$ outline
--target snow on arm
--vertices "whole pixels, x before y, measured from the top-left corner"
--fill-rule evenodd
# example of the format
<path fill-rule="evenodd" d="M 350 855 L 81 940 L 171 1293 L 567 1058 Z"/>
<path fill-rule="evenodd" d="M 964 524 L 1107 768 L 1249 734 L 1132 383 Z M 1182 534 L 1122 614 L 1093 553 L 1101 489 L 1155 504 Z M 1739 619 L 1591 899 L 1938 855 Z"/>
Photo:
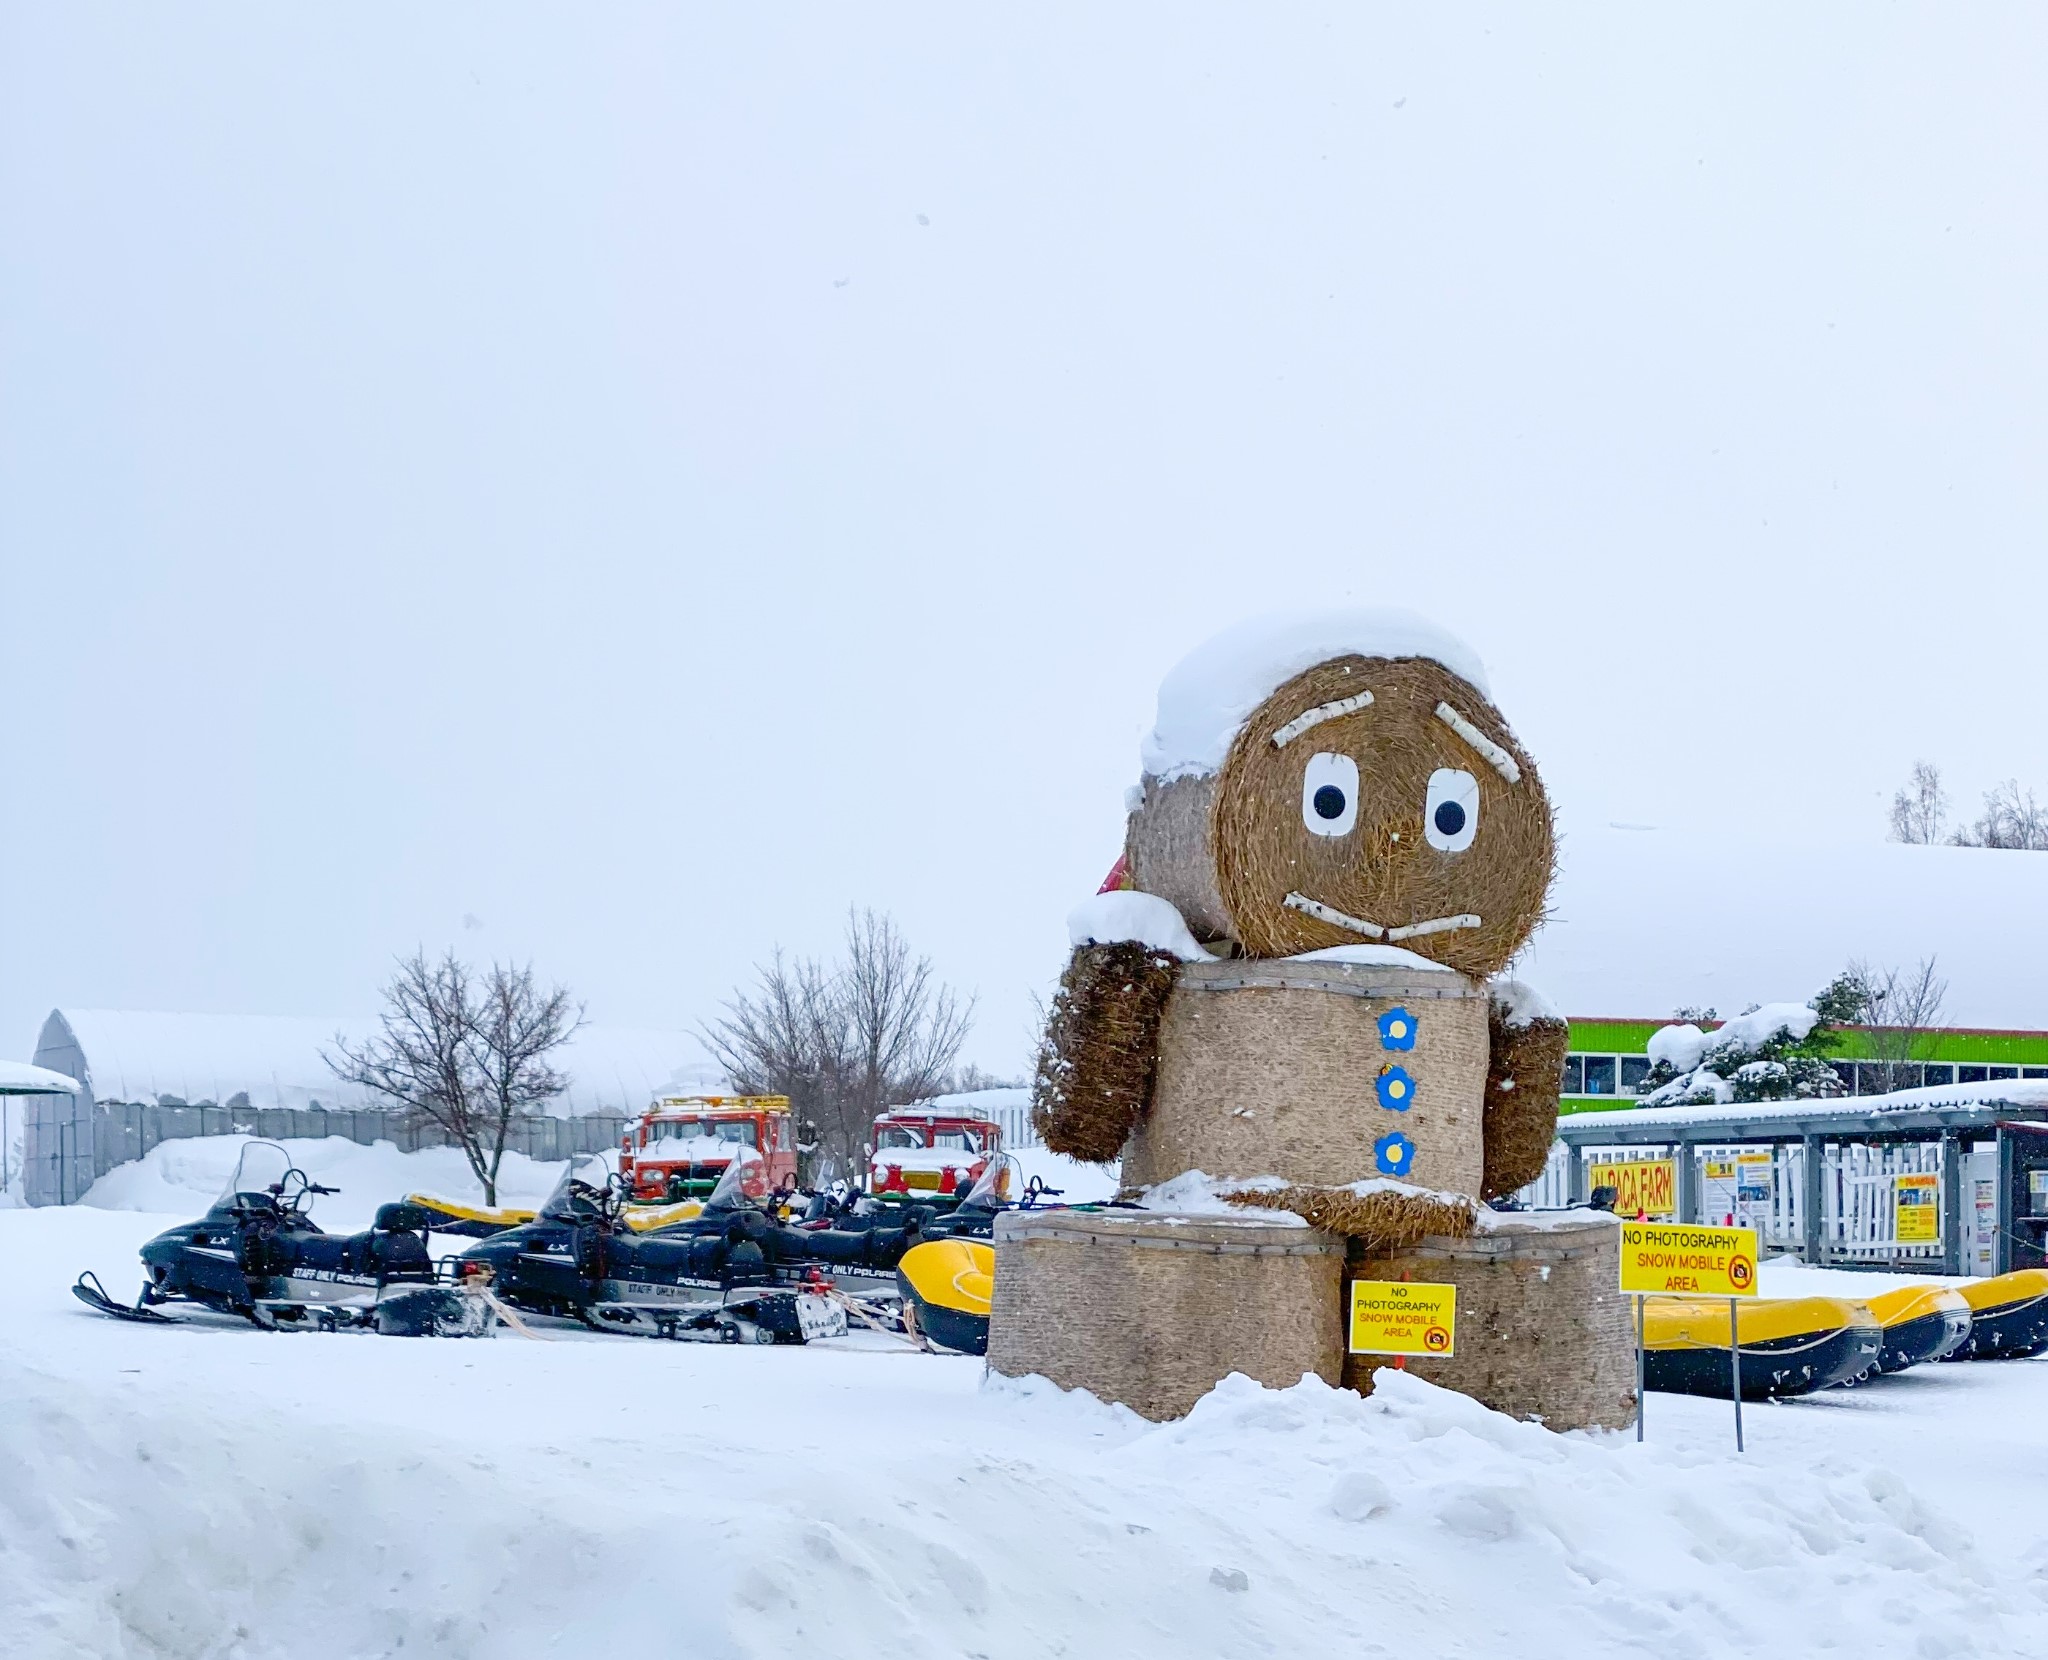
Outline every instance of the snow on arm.
<path fill-rule="evenodd" d="M 1135 890 L 1118 890 L 1095 895 L 1068 914 L 1069 942 L 1076 947 L 1131 942 L 1169 953 L 1185 961 L 1213 960 L 1211 955 L 1195 940 L 1177 909 L 1164 899 Z"/>
<path fill-rule="evenodd" d="M 1366 608 L 1306 614 L 1279 614 L 1250 619 L 1210 638 L 1178 663 L 1162 681 L 1155 726 L 1142 745 L 1143 773 L 1159 781 L 1218 772 L 1243 722 L 1277 687 L 1316 664 L 1346 655 L 1388 659 L 1414 657 L 1433 659 L 1491 698 L 1483 663 L 1471 648 L 1419 615 L 1396 608 Z"/>
<path fill-rule="evenodd" d="M 1493 1002 L 1501 1007 L 1505 1024 L 1513 1028 L 1525 1028 L 1539 1021 L 1564 1023 L 1564 1018 L 1543 995 L 1524 982 L 1509 978 L 1501 978 L 1490 982 L 1489 988 Z"/>

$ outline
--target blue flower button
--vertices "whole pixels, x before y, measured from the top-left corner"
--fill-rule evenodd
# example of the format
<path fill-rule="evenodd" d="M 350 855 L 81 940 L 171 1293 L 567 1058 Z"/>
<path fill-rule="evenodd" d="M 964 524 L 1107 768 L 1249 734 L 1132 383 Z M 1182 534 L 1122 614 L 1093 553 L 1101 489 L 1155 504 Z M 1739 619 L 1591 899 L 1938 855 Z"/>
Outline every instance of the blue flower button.
<path fill-rule="evenodd" d="M 1382 1173 L 1393 1176 L 1405 1176 L 1411 1168 L 1415 1150 L 1414 1143 L 1404 1134 L 1393 1133 L 1380 1137 L 1375 1144 L 1376 1166 Z"/>
<path fill-rule="evenodd" d="M 1414 1080 L 1405 1069 L 1397 1065 L 1389 1065 L 1383 1068 L 1376 1081 L 1376 1091 L 1380 1105 L 1389 1110 L 1405 1112 L 1412 1106 L 1415 1093 Z"/>
<path fill-rule="evenodd" d="M 1408 1051 L 1413 1049 L 1415 1041 L 1416 1020 L 1405 1007 L 1396 1006 L 1379 1016 L 1378 1027 L 1383 1048 L 1392 1051 Z"/>

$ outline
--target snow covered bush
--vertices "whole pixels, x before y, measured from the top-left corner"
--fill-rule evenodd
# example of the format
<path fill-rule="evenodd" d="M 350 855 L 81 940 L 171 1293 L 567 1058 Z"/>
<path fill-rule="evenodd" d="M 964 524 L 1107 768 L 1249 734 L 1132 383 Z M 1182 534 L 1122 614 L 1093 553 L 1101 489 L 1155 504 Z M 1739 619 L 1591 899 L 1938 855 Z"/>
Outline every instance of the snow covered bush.
<path fill-rule="evenodd" d="M 1851 974 L 1840 975 L 1807 1004 L 1781 1003 L 1757 1005 L 1708 1032 L 1681 1012 L 1680 1021 L 1653 1034 L 1646 1049 L 1652 1064 L 1641 1105 L 1648 1107 L 1832 1097 L 1847 1091 L 1827 1058 L 1840 1044 L 1839 1028 L 1859 1018 L 1866 996 L 1861 982 Z"/>

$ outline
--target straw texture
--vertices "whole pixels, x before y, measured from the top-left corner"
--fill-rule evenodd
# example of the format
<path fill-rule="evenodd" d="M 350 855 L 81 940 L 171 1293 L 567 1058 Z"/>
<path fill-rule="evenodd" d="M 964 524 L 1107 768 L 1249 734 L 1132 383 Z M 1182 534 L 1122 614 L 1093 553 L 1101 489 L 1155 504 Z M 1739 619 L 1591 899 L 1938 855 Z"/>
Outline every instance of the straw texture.
<path fill-rule="evenodd" d="M 1207 944 L 1231 938 L 1233 931 L 1218 888 L 1209 837 L 1216 778 L 1210 775 L 1183 777 L 1164 784 L 1147 779 L 1142 802 L 1127 821 L 1125 855 L 1133 887 L 1172 902 L 1197 940 Z"/>
<path fill-rule="evenodd" d="M 1123 1154 L 1122 1185 L 1127 1195 L 1197 1168 L 1219 1178 L 1271 1176 L 1306 1186 L 1334 1186 L 1384 1176 L 1443 1191 L 1477 1195 L 1483 1172 L 1482 1104 L 1486 1079 L 1489 999 L 1486 989 L 1450 971 L 1346 963 L 1240 960 L 1180 965 L 1158 1034 L 1158 1067 L 1150 1109 L 1138 1121 Z M 1387 1049 L 1378 1020 L 1399 1007 L 1410 1016 L 1413 1047 Z M 1380 1078 L 1395 1065 L 1410 1079 L 1404 1111 L 1381 1103 Z M 1404 1138 L 1413 1160 L 1391 1170 L 1381 1164 L 1381 1143 L 1394 1134 Z"/>
<path fill-rule="evenodd" d="M 1309 1371 L 1335 1384 L 1343 1367 L 1342 1289 L 1344 1244 L 1317 1230 L 1228 1218 L 1162 1217 L 1143 1212 L 1006 1212 L 995 1221 L 996 1262 L 988 1360 L 991 1371 L 1010 1376 L 1041 1374 L 1065 1388 L 1084 1388 L 1157 1421 L 1184 1415 L 1215 1384 L 1235 1371 L 1277 1388 L 1292 1385 Z"/>
<path fill-rule="evenodd" d="M 1503 1003 L 1491 1002 L 1490 1057 L 1484 1108 L 1484 1178 L 1480 1196 L 1489 1201 L 1505 1197 L 1538 1178 L 1544 1170 L 1554 1139 L 1563 1064 L 1569 1048 L 1569 1025 L 1562 1020 L 1540 1019 L 1516 1026 L 1507 1022 Z"/>
<path fill-rule="evenodd" d="M 1431 660 L 1346 657 L 1316 666 L 1285 684 L 1257 709 L 1240 731 L 1216 785 L 1209 838 L 1218 889 L 1235 937 L 1252 956 L 1277 957 L 1361 941 L 1361 935 L 1286 906 L 1290 891 L 1386 929 L 1469 914 L 1481 925 L 1409 937 L 1395 943 L 1477 979 L 1503 968 L 1541 919 L 1556 856 L 1550 806 L 1535 768 L 1496 709 L 1469 684 Z M 1304 765 L 1318 751 L 1349 756 L 1359 771 L 1356 827 L 1340 837 L 1312 834 L 1303 821 Z M 1431 775 L 1441 768 L 1470 772 L 1478 790 L 1478 830 L 1469 848 L 1453 854 L 1429 845 L 1423 820 Z M 1369 690 L 1374 701 L 1276 747 L 1273 734 L 1303 712 Z M 1514 783 L 1436 715 L 1445 703 L 1511 760 L 1520 775 Z"/>
<path fill-rule="evenodd" d="M 1634 1419 L 1634 1348 L 1629 1299 L 1619 1291 L 1619 1227 L 1608 1217 L 1583 1223 L 1524 1230 L 1495 1228 L 1461 1239 L 1434 1236 L 1391 1252 L 1352 1246 L 1345 1276 L 1349 1279 L 1450 1283 L 1457 1287 L 1455 1353 L 1448 1359 L 1414 1357 L 1405 1364 L 1415 1375 L 1517 1418 L 1538 1420 L 1554 1430 L 1629 1426 Z M 1369 1394 L 1374 1369 L 1392 1363 L 1383 1356 L 1350 1355 L 1344 1367 L 1344 1385 Z"/>
<path fill-rule="evenodd" d="M 1321 1230 L 1344 1237 L 1366 1251 L 1383 1251 L 1416 1243 L 1429 1236 L 1465 1237 L 1473 1231 L 1476 1209 L 1470 1200 L 1437 1198 L 1430 1195 L 1381 1192 L 1359 1195 L 1346 1188 L 1292 1185 L 1276 1190 L 1248 1189 L 1221 1193 L 1227 1202 L 1245 1207 L 1284 1210 L 1300 1216 Z"/>
<path fill-rule="evenodd" d="M 1033 1122 L 1045 1144 L 1054 1151 L 1089 1162 L 1112 1162 L 1151 1101 L 1156 1073 L 1161 1017 L 1179 965 L 1172 955 L 1130 942 L 1076 948 L 1061 981 L 1037 1055 L 1032 1098 Z"/>

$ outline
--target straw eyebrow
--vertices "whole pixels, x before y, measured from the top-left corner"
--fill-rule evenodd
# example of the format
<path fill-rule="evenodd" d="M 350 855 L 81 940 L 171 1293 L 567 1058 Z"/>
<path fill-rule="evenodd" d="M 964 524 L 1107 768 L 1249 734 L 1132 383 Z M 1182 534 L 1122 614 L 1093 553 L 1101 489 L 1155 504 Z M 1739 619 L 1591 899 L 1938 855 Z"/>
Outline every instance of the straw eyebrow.
<path fill-rule="evenodd" d="M 1511 785 L 1521 782 L 1521 771 L 1514 757 L 1487 737 L 1467 718 L 1446 702 L 1438 702 L 1434 714 L 1477 752 Z"/>
<path fill-rule="evenodd" d="M 1283 747 L 1294 738 L 1322 723 L 1371 705 L 1374 701 L 1371 691 L 1363 691 L 1354 695 L 1324 703 L 1307 710 L 1276 730 L 1272 735 L 1272 742 L 1275 748 Z"/>

